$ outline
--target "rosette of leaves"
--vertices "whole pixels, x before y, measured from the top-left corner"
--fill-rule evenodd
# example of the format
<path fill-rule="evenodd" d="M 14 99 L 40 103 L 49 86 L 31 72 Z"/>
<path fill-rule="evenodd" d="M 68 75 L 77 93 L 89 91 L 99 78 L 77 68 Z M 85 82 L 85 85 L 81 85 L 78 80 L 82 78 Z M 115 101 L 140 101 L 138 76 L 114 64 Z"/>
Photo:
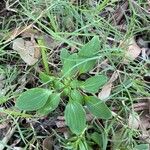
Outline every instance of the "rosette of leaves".
<path fill-rule="evenodd" d="M 95 36 L 76 53 L 70 54 L 68 50 L 64 49 L 61 50 L 60 57 L 62 64 L 62 69 L 61 73 L 59 73 L 57 77 L 47 74 L 43 72 L 40 73 L 39 77 L 42 83 L 46 84 L 51 88 L 44 89 L 46 88 L 36 88 L 30 89 L 24 92 L 17 98 L 16 105 L 20 110 L 31 111 L 35 111 L 39 114 L 46 115 L 55 110 L 58 106 L 60 102 L 60 99 L 67 96 L 69 100 L 66 105 L 64 113 L 65 119 L 66 124 L 74 134 L 78 135 L 82 135 L 87 128 L 86 121 L 86 115 L 85 106 L 95 117 L 103 119 L 108 119 L 112 116 L 111 112 L 105 103 L 96 97 L 94 96 L 88 96 L 87 92 L 92 94 L 97 93 L 102 86 L 107 82 L 107 76 L 100 74 L 90 77 L 84 81 L 77 80 L 79 75 L 82 73 L 86 73 L 90 71 L 96 64 L 100 48 L 100 42 L 99 37 Z"/>

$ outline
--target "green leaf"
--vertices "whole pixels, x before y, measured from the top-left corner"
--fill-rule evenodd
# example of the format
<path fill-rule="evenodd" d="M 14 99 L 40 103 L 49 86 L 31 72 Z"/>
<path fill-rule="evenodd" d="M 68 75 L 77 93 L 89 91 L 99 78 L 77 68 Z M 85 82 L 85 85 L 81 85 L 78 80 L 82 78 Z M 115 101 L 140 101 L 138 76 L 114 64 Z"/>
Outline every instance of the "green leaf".
<path fill-rule="evenodd" d="M 77 66 L 76 68 L 75 64 L 76 66 L 77 54 L 75 53 L 71 55 L 66 59 L 65 60 L 63 66 L 62 71 L 65 76 L 70 76 L 74 75 L 77 71 Z"/>
<path fill-rule="evenodd" d="M 65 119 L 66 123 L 69 127 L 72 132 L 77 135 L 81 134 L 85 129 L 86 127 L 86 114 L 81 104 L 77 103 L 79 102 L 70 101 L 67 105 L 65 109 Z"/>
<path fill-rule="evenodd" d="M 82 47 L 78 53 L 79 56 L 82 56 L 91 57 L 98 53 L 100 49 L 100 41 L 98 36 L 93 37 L 87 44 L 86 44 Z"/>
<path fill-rule="evenodd" d="M 54 84 L 54 88 L 57 90 L 62 90 L 60 89 L 64 88 L 64 84 L 60 81 L 59 80 L 55 80 Z"/>
<path fill-rule="evenodd" d="M 135 145 L 134 150 L 149 150 L 149 144 L 140 144 L 136 146 Z"/>
<path fill-rule="evenodd" d="M 34 89 L 30 89 L 22 93 L 18 98 L 16 103 L 16 107 L 17 107 L 21 110 L 32 111 L 37 110 L 44 106 L 52 92 L 51 91 L 47 89 L 37 88 L 32 88 Z"/>
<path fill-rule="evenodd" d="M 58 93 L 54 93 L 50 95 L 45 105 L 38 110 L 37 113 L 41 114 L 46 115 L 51 112 L 55 110 L 58 106 L 60 101 L 60 94 Z"/>
<path fill-rule="evenodd" d="M 72 100 L 77 102 L 81 104 L 83 104 L 83 96 L 82 95 L 78 90 L 74 89 L 75 90 L 71 90 L 71 94 L 70 95 Z"/>
<path fill-rule="evenodd" d="M 42 83 L 45 83 L 53 81 L 55 78 L 54 76 L 47 75 L 46 73 L 42 72 L 40 72 L 39 75 L 39 77 Z"/>
<path fill-rule="evenodd" d="M 79 65 L 78 64 L 78 69 L 81 75 L 81 73 L 83 73 L 90 72 L 88 71 L 92 70 L 95 65 L 97 60 L 90 60 L 90 58 L 84 57 L 80 57 L 79 55 L 77 63 L 83 63 Z"/>
<path fill-rule="evenodd" d="M 91 134 L 91 138 L 101 149 L 103 144 L 102 141 L 102 135 L 96 132 L 95 132 Z"/>
<path fill-rule="evenodd" d="M 79 150 L 89 150 L 88 147 L 87 143 L 85 139 L 84 139 L 80 141 L 78 147 L 79 145 Z"/>
<path fill-rule="evenodd" d="M 8 97 L 4 96 L 1 96 L 0 99 L 0 105 L 8 101 Z"/>
<path fill-rule="evenodd" d="M 103 75 L 96 75 L 94 76 L 89 78 L 84 82 L 81 84 L 81 88 L 90 93 L 94 93 L 98 92 L 98 91 L 100 88 L 101 87 L 107 82 L 107 77 Z"/>
<path fill-rule="evenodd" d="M 70 84 L 71 88 L 73 88 L 74 89 L 79 87 L 79 81 L 75 79 L 71 81 Z"/>
<path fill-rule="evenodd" d="M 97 117 L 103 119 L 108 119 L 112 117 L 111 111 L 110 110 L 104 102 L 93 96 L 88 96 L 85 98 L 85 102 L 87 106 L 87 107 L 92 114 Z"/>
<path fill-rule="evenodd" d="M 70 56 L 70 54 L 67 49 L 63 48 L 60 53 L 60 58 L 62 63 L 64 63 L 66 59 Z"/>

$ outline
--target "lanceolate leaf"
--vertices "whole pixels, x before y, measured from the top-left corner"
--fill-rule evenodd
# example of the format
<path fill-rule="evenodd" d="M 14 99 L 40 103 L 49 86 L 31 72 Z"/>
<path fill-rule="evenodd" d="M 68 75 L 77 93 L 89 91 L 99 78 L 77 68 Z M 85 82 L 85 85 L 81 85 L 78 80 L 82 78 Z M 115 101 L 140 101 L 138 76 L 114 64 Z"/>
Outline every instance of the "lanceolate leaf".
<path fill-rule="evenodd" d="M 47 89 L 37 88 L 32 88 L 34 89 L 30 89 L 22 93 L 18 98 L 16 103 L 16 107 L 17 107 L 21 110 L 32 111 L 37 110 L 45 105 L 45 104 L 52 92 L 51 91 Z"/>
<path fill-rule="evenodd" d="M 94 93 L 98 92 L 98 91 L 100 88 L 101 87 L 107 82 L 107 77 L 103 75 L 96 75 L 94 76 L 89 78 L 84 82 L 82 83 L 81 88 L 90 93 Z"/>
<path fill-rule="evenodd" d="M 37 112 L 41 114 L 46 115 L 54 110 L 58 107 L 60 100 L 60 94 L 56 93 L 54 93 L 50 95 L 45 105 L 38 110 Z"/>
<path fill-rule="evenodd" d="M 87 100 L 85 100 L 87 107 L 92 114 L 97 117 L 103 119 L 108 119 L 112 117 L 111 111 L 110 110 L 104 102 L 93 96 L 89 96 L 85 98 Z"/>
<path fill-rule="evenodd" d="M 91 41 L 90 41 L 82 47 L 78 53 L 79 56 L 82 56 L 91 57 L 98 53 L 98 52 L 100 49 L 100 41 L 98 36 L 94 36 L 96 37 L 93 37 Z"/>
<path fill-rule="evenodd" d="M 71 131 L 77 135 L 81 134 L 84 130 L 86 127 L 86 114 L 81 104 L 77 103 L 79 102 L 70 101 L 67 105 L 65 111 L 65 119 L 66 123 L 69 127 Z"/>

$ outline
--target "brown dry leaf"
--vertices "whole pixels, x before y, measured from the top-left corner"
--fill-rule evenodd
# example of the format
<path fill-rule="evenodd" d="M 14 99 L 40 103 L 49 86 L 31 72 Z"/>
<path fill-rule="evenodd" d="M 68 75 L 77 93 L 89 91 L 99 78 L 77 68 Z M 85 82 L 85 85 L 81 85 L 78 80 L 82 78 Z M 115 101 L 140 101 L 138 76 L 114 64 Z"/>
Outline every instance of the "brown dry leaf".
<path fill-rule="evenodd" d="M 108 84 L 107 82 L 103 87 L 101 91 L 98 95 L 98 98 L 104 101 L 106 101 L 109 96 L 110 96 L 112 87 L 113 86 L 112 82 L 114 82 L 118 77 L 118 73 L 116 70 L 112 75 L 109 81 L 108 80 Z"/>
<path fill-rule="evenodd" d="M 137 58 L 141 52 L 141 49 L 137 44 L 134 38 L 131 38 L 131 39 L 121 43 L 120 46 L 121 47 L 125 49 L 126 49 L 125 54 L 125 56 L 124 63 L 128 63 L 130 61 L 128 60 L 133 60 Z"/>
<path fill-rule="evenodd" d="M 133 129 L 138 129 L 140 125 L 140 118 L 138 114 L 136 113 L 132 113 L 134 114 L 130 114 L 129 117 L 128 122 L 128 126 Z"/>
<path fill-rule="evenodd" d="M 53 142 L 51 137 L 49 136 L 47 137 L 43 140 L 43 150 L 52 150 L 53 148 Z"/>
<path fill-rule="evenodd" d="M 101 91 L 98 95 L 98 98 L 104 101 L 110 96 L 112 87 L 112 83 L 106 83 L 108 84 L 104 85 Z"/>
<path fill-rule="evenodd" d="M 21 38 L 18 38 L 14 40 L 13 43 L 13 49 L 17 51 L 21 58 L 29 65 L 34 65 L 38 60 L 40 56 L 40 49 L 36 46 L 35 42 L 31 41 L 27 41 Z"/>

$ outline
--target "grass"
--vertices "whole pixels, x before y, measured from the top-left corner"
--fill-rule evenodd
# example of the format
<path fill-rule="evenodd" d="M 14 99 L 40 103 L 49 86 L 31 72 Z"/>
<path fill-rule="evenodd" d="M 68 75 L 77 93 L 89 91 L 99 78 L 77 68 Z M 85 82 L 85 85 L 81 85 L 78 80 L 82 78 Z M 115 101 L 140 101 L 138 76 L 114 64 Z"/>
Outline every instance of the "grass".
<path fill-rule="evenodd" d="M 111 94 L 107 102 L 110 108 L 114 107 L 118 109 L 116 116 L 112 120 L 100 122 L 94 118 L 90 124 L 91 128 L 86 133 L 86 138 L 88 142 L 93 144 L 93 140 L 88 137 L 92 132 L 97 131 L 102 137 L 102 150 L 110 149 L 112 146 L 114 150 L 133 149 L 137 145 L 143 143 L 148 143 L 147 141 L 138 139 L 141 134 L 141 130 L 136 130 L 129 127 L 128 122 L 129 115 L 134 113 L 133 105 L 139 101 L 138 98 L 150 97 L 149 90 L 150 92 L 149 84 L 143 79 L 143 75 L 148 74 L 149 72 L 148 64 L 150 63 L 149 59 L 133 61 L 130 63 L 123 65 L 120 62 L 124 55 L 124 50 L 119 47 L 119 41 L 125 41 L 131 37 L 141 36 L 145 38 L 145 40 L 150 41 L 149 37 L 150 17 L 147 11 L 148 4 L 144 0 L 133 1 L 129 1 L 129 6 L 127 14 L 124 10 L 123 23 L 127 25 L 125 31 L 118 30 L 118 27 L 112 22 L 117 5 L 122 5 L 117 1 L 104 0 L 98 2 L 91 0 L 90 3 L 87 1 L 79 1 L 79 3 L 73 1 L 61 0 L 37 0 L 33 1 L 29 0 L 24 1 L 22 0 L 15 5 L 10 0 L 10 8 L 17 12 L 7 18 L 3 16 L 0 20 L 1 29 L 0 27 L 0 75 L 4 73 L 4 85 L 0 92 L 1 97 L 5 96 L 7 98 L 5 103 L 2 105 L 5 117 L 0 119 L 1 122 L 5 122 L 9 118 L 12 124 L 17 123 L 17 128 L 13 138 L 20 140 L 19 144 L 26 149 L 32 148 L 35 149 L 41 149 L 42 141 L 46 135 L 54 136 L 56 147 L 67 149 L 68 145 L 72 140 L 66 138 L 61 132 L 57 132 L 57 129 L 48 129 L 43 125 L 45 120 L 41 121 L 39 124 L 45 129 L 47 134 L 41 136 L 34 125 L 39 120 L 36 118 L 31 118 L 27 116 L 20 115 L 17 109 L 13 107 L 13 104 L 20 93 L 27 88 L 35 87 L 39 86 L 38 77 L 38 73 L 36 69 L 37 66 L 42 64 L 40 60 L 35 66 L 31 67 L 27 66 L 16 53 L 11 49 L 12 41 L 5 43 L 4 41 L 11 29 L 26 25 L 33 24 L 35 28 L 43 32 L 42 34 L 51 36 L 51 37 L 60 44 L 57 49 L 59 52 L 61 48 L 65 46 L 69 49 L 78 49 L 95 35 L 99 35 L 101 42 L 101 58 L 98 63 L 100 63 L 107 58 L 109 62 L 109 67 L 104 69 L 100 68 L 100 72 L 108 75 L 116 70 L 119 70 L 119 78 L 115 83 Z M 50 72 L 54 70 L 49 70 L 50 64 L 57 66 L 62 65 L 54 63 L 55 58 L 46 56 L 57 55 L 55 51 L 47 47 L 47 54 L 44 49 L 42 55 L 44 61 L 43 63 L 46 71 Z M 18 122 L 18 115 L 20 118 L 20 122 L 25 117 L 27 121 L 31 122 L 29 127 L 27 129 Z M 56 116 L 58 116 L 57 110 L 48 116 L 51 118 Z M 6 146 L 11 147 L 10 143 L 6 143 Z M 6 110 L 8 107 L 12 114 Z"/>

